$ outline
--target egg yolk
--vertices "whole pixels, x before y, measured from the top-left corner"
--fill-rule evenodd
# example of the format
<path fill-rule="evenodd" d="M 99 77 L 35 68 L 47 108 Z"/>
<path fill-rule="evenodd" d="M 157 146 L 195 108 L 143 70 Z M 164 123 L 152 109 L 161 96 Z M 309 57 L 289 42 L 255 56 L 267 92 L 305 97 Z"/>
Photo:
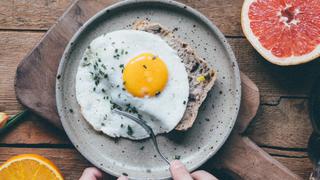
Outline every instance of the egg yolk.
<path fill-rule="evenodd" d="M 131 94 L 136 97 L 143 97 L 147 96 L 151 97 L 160 94 L 165 87 L 168 79 L 168 72 L 166 64 L 157 56 L 150 53 L 142 53 L 129 61 L 125 66 L 123 72 L 123 82 L 126 89 Z"/>

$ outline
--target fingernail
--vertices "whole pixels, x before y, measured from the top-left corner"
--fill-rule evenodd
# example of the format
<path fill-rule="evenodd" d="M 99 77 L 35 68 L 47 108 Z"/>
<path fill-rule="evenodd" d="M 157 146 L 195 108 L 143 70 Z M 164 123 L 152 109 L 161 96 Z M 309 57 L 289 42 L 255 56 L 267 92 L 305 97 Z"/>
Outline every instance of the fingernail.
<path fill-rule="evenodd" d="M 185 165 L 183 164 L 178 160 L 175 160 L 170 163 L 172 168 L 176 168 L 174 169 L 182 167 Z"/>

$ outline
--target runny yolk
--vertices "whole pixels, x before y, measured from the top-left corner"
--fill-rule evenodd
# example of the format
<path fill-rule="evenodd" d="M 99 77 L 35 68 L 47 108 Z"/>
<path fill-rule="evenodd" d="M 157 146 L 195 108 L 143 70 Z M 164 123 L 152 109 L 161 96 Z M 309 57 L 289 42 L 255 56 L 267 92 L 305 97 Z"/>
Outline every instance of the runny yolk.
<path fill-rule="evenodd" d="M 143 53 L 131 59 L 125 66 L 123 73 L 123 82 L 126 89 L 131 94 L 136 97 L 142 97 L 149 96 L 149 97 L 158 95 L 165 87 L 168 79 L 168 72 L 166 64 L 158 57 L 150 53 Z"/>

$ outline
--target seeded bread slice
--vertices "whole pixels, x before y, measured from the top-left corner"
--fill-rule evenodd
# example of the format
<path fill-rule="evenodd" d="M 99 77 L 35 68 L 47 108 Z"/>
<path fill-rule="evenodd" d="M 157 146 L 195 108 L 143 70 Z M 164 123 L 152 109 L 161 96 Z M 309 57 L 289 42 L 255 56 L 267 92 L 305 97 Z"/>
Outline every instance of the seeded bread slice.
<path fill-rule="evenodd" d="M 197 55 L 194 49 L 179 39 L 175 37 L 172 31 L 169 30 L 160 24 L 156 23 L 152 23 L 148 21 L 140 20 L 142 21 L 136 21 L 133 25 L 133 29 L 138 30 L 144 31 L 158 35 L 166 41 L 171 47 L 177 51 L 178 55 L 182 60 L 185 65 L 188 74 L 189 84 L 189 99 L 187 103 L 187 107 L 183 117 L 175 129 L 180 131 L 184 131 L 191 128 L 197 116 L 199 107 L 205 99 L 209 90 L 212 88 L 216 79 L 217 74 L 215 70 L 210 67 L 204 60 Z"/>

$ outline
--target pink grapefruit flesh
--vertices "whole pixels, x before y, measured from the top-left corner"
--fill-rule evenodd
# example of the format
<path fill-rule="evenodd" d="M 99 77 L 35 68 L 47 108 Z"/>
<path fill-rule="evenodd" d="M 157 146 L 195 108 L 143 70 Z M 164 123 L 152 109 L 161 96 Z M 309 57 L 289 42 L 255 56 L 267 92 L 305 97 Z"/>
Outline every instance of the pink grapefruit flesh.
<path fill-rule="evenodd" d="M 282 65 L 293 65 L 307 62 L 319 57 L 320 53 L 320 0 L 245 0 L 242 10 L 241 22 L 243 31 L 247 38 L 259 53 L 269 61 L 275 64 Z"/>

